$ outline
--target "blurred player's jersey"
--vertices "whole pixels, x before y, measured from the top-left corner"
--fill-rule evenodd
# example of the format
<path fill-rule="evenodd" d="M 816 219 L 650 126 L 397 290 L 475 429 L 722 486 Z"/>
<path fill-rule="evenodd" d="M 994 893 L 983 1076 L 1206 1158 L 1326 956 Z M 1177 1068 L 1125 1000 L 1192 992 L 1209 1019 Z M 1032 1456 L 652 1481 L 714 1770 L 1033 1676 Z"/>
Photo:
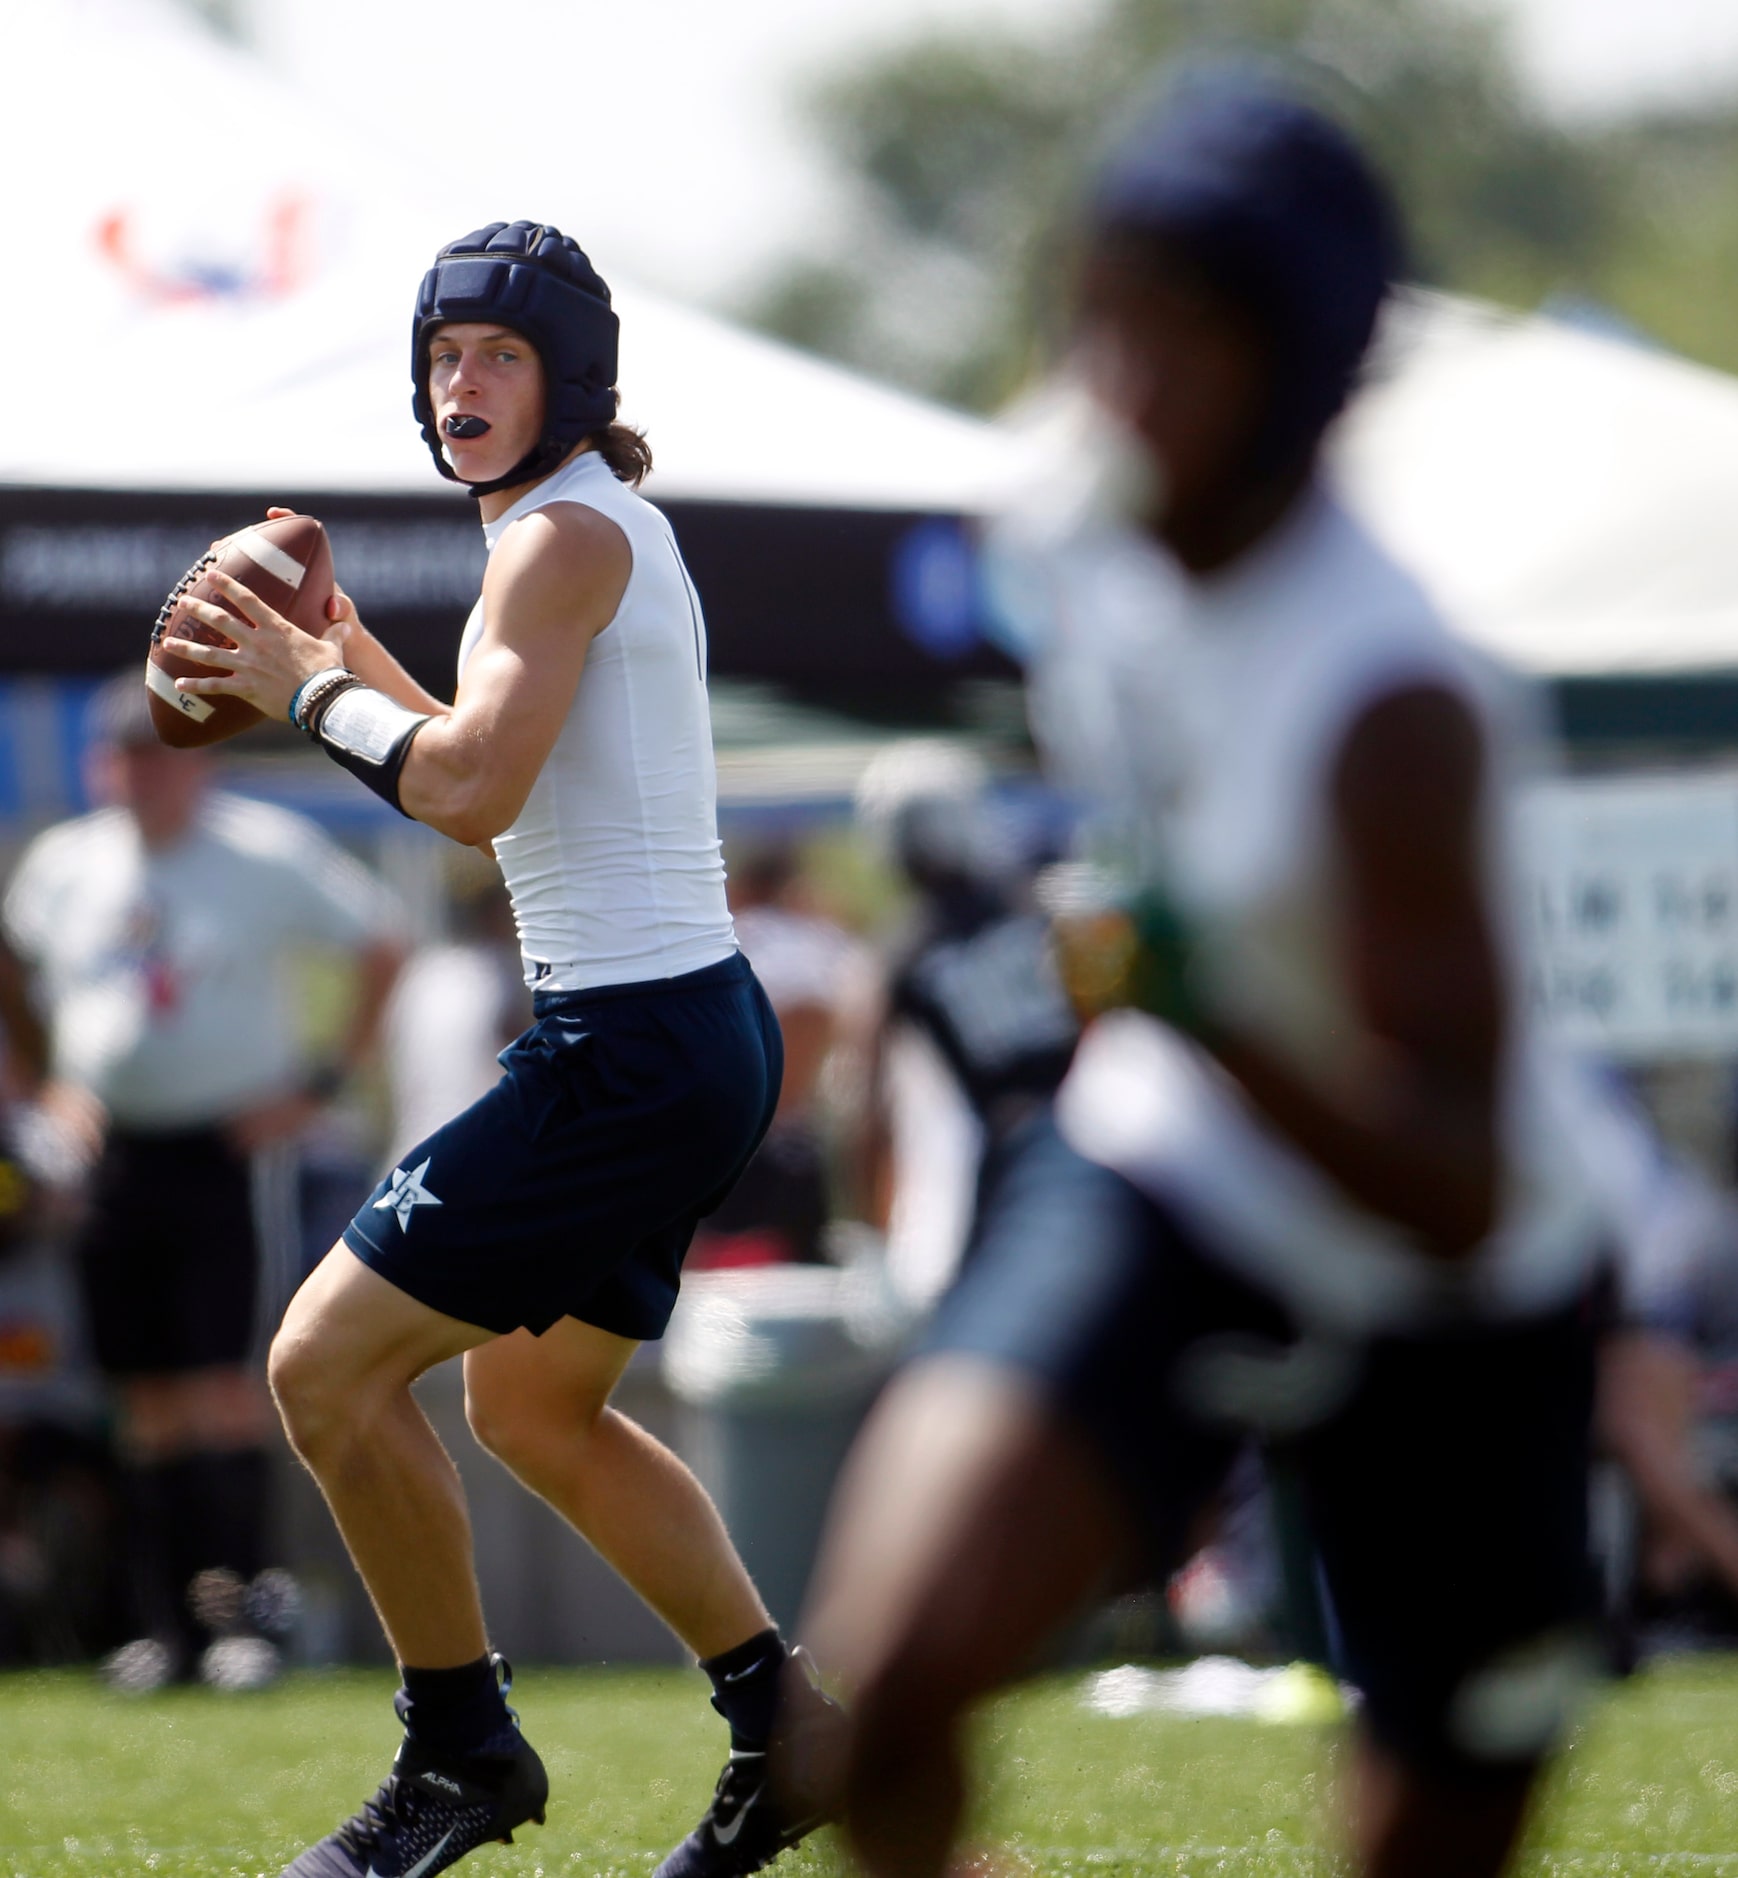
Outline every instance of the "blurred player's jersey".
<path fill-rule="evenodd" d="M 46 1001 L 54 1058 L 51 1073 L 89 1088 L 104 1102 L 117 1126 L 146 1132 L 205 1126 L 294 1086 L 300 1073 L 301 1023 L 291 958 L 299 946 L 351 949 L 391 932 L 395 914 L 389 898 L 367 872 L 303 818 L 264 804 L 216 794 L 207 800 L 193 829 L 170 849 L 148 851 L 129 815 L 104 810 L 46 831 L 25 852 L 4 901 L 4 925 L 9 944 L 32 968 Z"/>
<path fill-rule="evenodd" d="M 892 1129 L 896 1183 L 888 1231 L 887 1269 L 896 1290 L 913 1305 L 926 1308 L 941 1296 L 969 1252 L 986 1176 L 1009 1136 L 1051 1100 L 1067 1069 L 1080 1030 L 1051 958 L 1048 923 L 1037 915 L 1011 910 L 988 893 L 974 905 L 935 909 L 891 973 L 882 1068 L 883 1093 Z"/>
<path fill-rule="evenodd" d="M 591 642 L 569 716 L 520 814 L 494 845 L 513 904 L 528 980 L 540 990 L 565 991 L 678 976 L 718 962 L 736 949 L 716 820 L 716 778 L 706 685 L 706 636 L 700 605 L 665 517 L 618 481 L 599 455 L 584 452 L 483 528 L 491 551 L 509 527 L 534 510 L 565 502 L 596 509 L 622 529 L 632 552 L 632 571 L 616 615 Z M 481 600 L 468 621 L 459 652 L 460 675 L 485 626 Z"/>
<path fill-rule="evenodd" d="M 1047 921 L 1036 915 L 991 908 L 976 922 L 927 932 L 894 972 L 890 994 L 891 1013 L 919 1026 L 936 1045 L 987 1133 L 993 1136 L 1051 1097 L 1067 1071 L 1080 1028 L 1052 962 Z"/>
<path fill-rule="evenodd" d="M 1511 994 L 1500 1103 L 1506 1170 L 1502 1219 L 1484 1248 L 1453 1267 L 1418 1250 L 1400 1227 L 1361 1208 L 1259 1118 L 1207 1055 L 1171 1029 L 1134 1012 L 1115 1013 L 1088 1032 L 1060 1100 L 1059 1122 L 1074 1147 L 1187 1214 L 1230 1263 L 1282 1296 L 1307 1320 L 1366 1330 L 1417 1323 L 1441 1314 L 1507 1315 L 1549 1307 L 1573 1294 L 1596 1253 L 1600 1210 L 1576 1137 L 1567 1073 L 1533 1032 L 1522 984 L 1507 805 L 1535 743 L 1525 692 L 1452 636 L 1422 592 L 1325 490 L 1313 490 L 1274 536 L 1235 566 L 1200 581 L 1186 580 L 1141 541 L 1108 533 L 1072 558 L 1058 586 L 1056 633 L 1037 671 L 1034 714 L 1041 734 L 1103 808 L 1105 838 L 1122 867 L 1162 892 L 1197 939 L 1206 1008 L 1327 1091 L 1354 1068 L 1361 1041 L 1343 941 L 1344 903 L 1328 792 L 1347 731 L 1378 699 L 1410 686 L 1439 686 L 1461 698 L 1486 732 L 1488 890 Z"/>

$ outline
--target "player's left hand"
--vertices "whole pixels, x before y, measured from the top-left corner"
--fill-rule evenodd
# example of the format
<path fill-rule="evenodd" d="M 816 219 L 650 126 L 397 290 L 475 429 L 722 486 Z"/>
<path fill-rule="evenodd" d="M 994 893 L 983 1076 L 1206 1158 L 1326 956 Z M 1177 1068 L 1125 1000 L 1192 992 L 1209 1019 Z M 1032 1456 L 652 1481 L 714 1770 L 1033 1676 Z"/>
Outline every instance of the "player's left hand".
<path fill-rule="evenodd" d="M 211 677 L 176 679 L 178 689 L 197 695 L 218 694 L 239 696 L 270 718 L 285 719 L 293 696 L 309 676 L 342 663 L 339 647 L 302 631 L 233 578 L 213 569 L 207 578 L 235 607 L 241 618 L 205 602 L 189 601 L 187 610 L 201 622 L 235 641 L 233 649 L 177 638 L 165 641 L 165 648 L 190 661 L 219 668 Z"/>

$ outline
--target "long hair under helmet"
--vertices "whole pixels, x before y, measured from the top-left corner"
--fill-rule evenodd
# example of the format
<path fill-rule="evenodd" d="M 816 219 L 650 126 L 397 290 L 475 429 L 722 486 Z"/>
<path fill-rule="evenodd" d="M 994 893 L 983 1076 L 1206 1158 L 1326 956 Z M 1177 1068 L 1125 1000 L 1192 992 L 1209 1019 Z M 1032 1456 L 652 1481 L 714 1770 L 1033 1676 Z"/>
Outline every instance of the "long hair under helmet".
<path fill-rule="evenodd" d="M 459 480 L 442 447 L 429 392 L 428 339 L 445 323 L 493 322 L 521 334 L 535 347 L 544 368 L 546 387 L 543 434 L 531 450 L 505 474 L 488 482 L 466 485 L 477 498 L 549 474 L 583 438 L 606 428 L 615 419 L 619 322 L 607 286 L 578 245 L 551 225 L 519 221 L 490 224 L 444 246 L 419 286 L 413 328 L 413 410 L 440 474 Z"/>
<path fill-rule="evenodd" d="M 1262 473 L 1289 468 L 1313 448 L 1354 387 L 1384 300 L 1403 265 L 1404 244 L 1398 212 L 1384 182 L 1350 133 L 1310 98 L 1301 76 L 1247 56 L 1190 62 L 1175 68 L 1105 157 L 1088 199 L 1088 218 L 1098 232 L 1153 237 L 1196 269 L 1209 286 L 1255 318 L 1268 343 L 1272 370 L 1267 410 L 1245 467 Z"/>

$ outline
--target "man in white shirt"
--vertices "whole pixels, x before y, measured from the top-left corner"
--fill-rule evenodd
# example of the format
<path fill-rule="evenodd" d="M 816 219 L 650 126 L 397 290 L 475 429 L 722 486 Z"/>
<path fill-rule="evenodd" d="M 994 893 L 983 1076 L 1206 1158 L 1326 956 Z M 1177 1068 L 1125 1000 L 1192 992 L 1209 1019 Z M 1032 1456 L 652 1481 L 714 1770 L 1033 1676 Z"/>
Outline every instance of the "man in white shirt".
<path fill-rule="evenodd" d="M 267 1562 L 269 1404 L 250 1360 L 260 1313 L 259 1161 L 275 1150 L 277 1160 L 369 1051 L 400 957 L 389 897 L 361 867 L 298 816 L 211 790 L 210 759 L 158 745 L 137 677 L 129 672 L 98 693 L 94 785 L 108 806 L 42 833 L 21 858 L 0 908 L 0 937 L 24 979 L 35 1025 L 12 998 L 0 1008 L 38 1103 L 82 1143 L 92 1163 L 90 1209 L 76 1251 L 95 1356 L 117 1393 L 132 1529 L 129 1552 L 140 1637 L 112 1662 L 116 1679 L 145 1687 L 192 1672 L 208 1637 L 187 1606 L 188 1585 L 212 1571 L 252 1579 Z M 337 1059 L 316 1070 L 302 1060 L 292 956 L 312 946 L 352 956 L 360 990 Z M 206 1652 L 201 1667 L 219 1680 L 235 1671 L 235 1653 Z M 208 1591 L 233 1580 L 201 1578 Z"/>

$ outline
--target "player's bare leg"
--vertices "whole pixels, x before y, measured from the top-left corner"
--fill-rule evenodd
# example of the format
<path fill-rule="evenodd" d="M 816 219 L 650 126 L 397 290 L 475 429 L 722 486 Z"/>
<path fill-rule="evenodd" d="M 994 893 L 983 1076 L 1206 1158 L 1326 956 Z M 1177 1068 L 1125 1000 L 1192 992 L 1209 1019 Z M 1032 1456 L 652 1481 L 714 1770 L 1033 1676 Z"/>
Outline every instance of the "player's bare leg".
<path fill-rule="evenodd" d="M 1504 1869 L 1525 1823 L 1534 1770 L 1518 1771 L 1510 1776 L 1461 1781 L 1428 1776 L 1402 1763 L 1366 1736 L 1359 1741 L 1352 1826 L 1364 1878 L 1490 1878 Z"/>
<path fill-rule="evenodd" d="M 695 1653 L 714 1685 L 714 1705 L 731 1725 L 731 1753 L 705 1818 L 660 1866 L 658 1878 L 705 1878 L 757 1870 L 821 1821 L 815 1807 L 776 1804 L 768 1797 L 765 1765 L 785 1650 L 708 1494 L 678 1457 L 608 1402 L 637 1344 L 567 1317 L 537 1338 L 523 1331 L 469 1351 L 465 1361 L 467 1415 L 480 1443 L 567 1519 Z M 787 1722 L 820 1734 L 837 1725 L 837 1709 L 804 1681 L 787 1701 Z"/>
<path fill-rule="evenodd" d="M 503 1700 L 510 1682 L 487 1647 L 463 1491 L 454 1466 L 409 1390 L 417 1375 L 493 1334 L 424 1307 L 368 1268 L 340 1242 L 293 1299 L 270 1355 L 270 1379 L 292 1443 L 319 1483 L 403 1669 L 404 1684 L 397 1705 L 407 1731 L 389 1774 L 359 1812 L 293 1861 L 283 1878 L 364 1878 L 364 1874 L 433 1874 L 489 1840 L 510 1840 L 515 1827 L 544 1818 L 548 1777 Z"/>
<path fill-rule="evenodd" d="M 399 1291 L 339 1243 L 293 1298 L 271 1351 L 270 1379 L 291 1443 L 318 1482 L 400 1662 L 431 1670 L 472 1663 L 487 1651 L 465 1496 L 454 1465 L 410 1391 L 412 1382 L 434 1364 L 460 1354 L 492 1333 L 443 1316 Z"/>
<path fill-rule="evenodd" d="M 471 1350 L 465 1357 L 466 1413 L 479 1442 L 569 1521 L 700 1659 L 720 1655 L 770 1627 L 772 1622 L 708 1494 L 682 1461 L 646 1431 L 607 1403 L 637 1344 L 568 1317 L 536 1338 L 524 1330 Z"/>
<path fill-rule="evenodd" d="M 1130 1553 L 1131 1534 L 1114 1488 L 1093 1452 L 1013 1373 L 975 1358 L 946 1355 L 921 1362 L 891 1387 L 861 1438 L 839 1490 L 804 1628 L 820 1662 L 843 1682 L 850 1722 L 830 1756 L 824 1739 L 814 1765 L 792 1754 L 774 1775 L 821 1791 L 844 1818 L 855 1855 L 872 1878 L 937 1878 L 947 1867 L 965 1796 L 958 1728 L 970 1704 L 1023 1672 L 1062 1622 L 1115 1578 Z"/>

